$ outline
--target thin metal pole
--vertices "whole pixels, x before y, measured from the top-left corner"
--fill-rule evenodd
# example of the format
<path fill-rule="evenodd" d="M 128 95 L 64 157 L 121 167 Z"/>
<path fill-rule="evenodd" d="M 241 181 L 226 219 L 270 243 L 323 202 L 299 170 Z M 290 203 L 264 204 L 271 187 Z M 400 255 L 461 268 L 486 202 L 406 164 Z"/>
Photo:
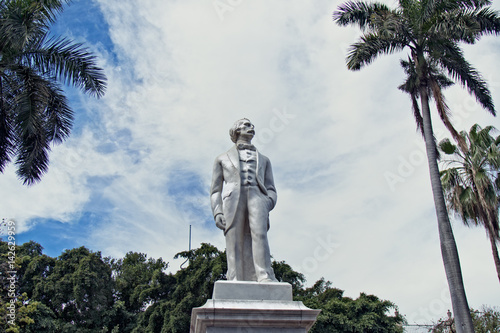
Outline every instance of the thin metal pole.
<path fill-rule="evenodd" d="M 191 250 L 191 224 L 189 227 L 189 253 Z M 188 259 L 187 259 L 180 265 L 180 269 L 183 269 L 183 265 L 190 260 Z"/>

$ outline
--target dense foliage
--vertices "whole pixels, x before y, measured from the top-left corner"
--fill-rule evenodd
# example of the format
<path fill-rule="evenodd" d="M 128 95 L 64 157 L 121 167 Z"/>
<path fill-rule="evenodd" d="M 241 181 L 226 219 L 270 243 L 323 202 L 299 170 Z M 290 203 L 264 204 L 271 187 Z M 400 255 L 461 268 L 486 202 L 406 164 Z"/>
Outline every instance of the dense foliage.
<path fill-rule="evenodd" d="M 225 254 L 210 244 L 202 244 L 200 248 L 179 253 L 175 257 L 187 259 L 187 266 L 174 274 L 164 272 L 169 265 L 161 259 L 148 258 L 144 253 L 129 252 L 121 259 L 103 258 L 100 252 L 93 252 L 83 247 L 64 251 L 59 257 L 53 258 L 43 254 L 41 245 L 32 241 L 15 247 L 15 261 L 13 269 L 9 267 L 13 252 L 8 243 L 0 240 L 0 285 L 2 289 L 0 296 L 0 330 L 8 333 L 23 332 L 51 333 L 92 332 L 151 332 L 189 332 L 191 309 L 204 304 L 212 295 L 214 282 L 225 278 L 226 264 Z M 332 287 L 330 282 L 321 279 L 308 289 L 304 287 L 305 278 L 283 261 L 273 261 L 273 267 L 279 281 L 292 283 L 295 300 L 302 300 L 307 307 L 323 310 L 311 332 L 402 332 L 400 315 L 392 316 L 388 313 L 396 307 L 393 303 L 363 293 L 356 299 L 344 297 L 342 290 Z M 15 271 L 17 276 L 14 301 L 17 315 L 11 326 L 6 320 L 10 305 L 9 284 L 9 271 Z"/>
<path fill-rule="evenodd" d="M 471 309 L 471 312 L 473 323 L 475 333 L 500 333 L 500 311 L 492 307 L 483 306 L 480 310 Z M 432 333 L 445 333 L 456 332 L 454 320 L 451 315 L 451 313 L 448 313 L 448 318 L 444 319 L 440 319 L 433 327 L 430 331 Z"/>
<path fill-rule="evenodd" d="M 500 333 L 500 309 L 496 308 L 489 307 L 483 306 L 481 309 L 476 311 L 474 310 L 471 311 L 473 321 L 475 330 L 476 333 Z"/>

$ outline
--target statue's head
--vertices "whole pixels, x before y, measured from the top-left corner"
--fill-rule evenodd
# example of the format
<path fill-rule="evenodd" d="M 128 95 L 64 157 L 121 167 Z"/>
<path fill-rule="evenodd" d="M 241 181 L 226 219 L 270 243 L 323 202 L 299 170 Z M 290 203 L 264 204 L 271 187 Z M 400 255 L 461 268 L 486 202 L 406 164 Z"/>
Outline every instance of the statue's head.
<path fill-rule="evenodd" d="M 255 135 L 254 126 L 249 119 L 245 118 L 236 121 L 232 127 L 229 131 L 229 132 L 232 142 L 236 143 L 240 135 L 241 134 L 247 136 L 251 139 Z"/>

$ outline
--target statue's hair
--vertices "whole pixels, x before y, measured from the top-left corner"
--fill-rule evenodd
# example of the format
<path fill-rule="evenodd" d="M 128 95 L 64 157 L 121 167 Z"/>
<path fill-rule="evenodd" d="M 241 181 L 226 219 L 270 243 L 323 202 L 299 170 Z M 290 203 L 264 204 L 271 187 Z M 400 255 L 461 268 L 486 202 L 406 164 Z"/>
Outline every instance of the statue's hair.
<path fill-rule="evenodd" d="M 245 121 L 251 121 L 247 118 L 244 118 L 237 120 L 229 131 L 230 139 L 231 137 L 232 142 L 236 143 L 239 136 L 240 131 L 239 128 L 240 124 Z"/>

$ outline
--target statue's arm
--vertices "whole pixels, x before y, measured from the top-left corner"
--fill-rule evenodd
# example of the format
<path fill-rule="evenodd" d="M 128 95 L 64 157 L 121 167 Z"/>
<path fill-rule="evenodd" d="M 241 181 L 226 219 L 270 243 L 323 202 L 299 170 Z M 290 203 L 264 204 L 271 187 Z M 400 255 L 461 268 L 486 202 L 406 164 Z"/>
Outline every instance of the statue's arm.
<path fill-rule="evenodd" d="M 272 167 L 270 162 L 267 158 L 267 163 L 266 167 L 264 183 L 269 196 L 273 202 L 273 203 L 271 210 L 276 205 L 277 199 L 277 194 L 274 182 Z"/>
<path fill-rule="evenodd" d="M 223 214 L 222 205 L 222 198 L 223 176 L 223 172 L 219 157 L 214 162 L 213 170 L 212 181 L 210 193 L 211 202 L 211 206 L 214 218 L 214 220 L 218 214 Z"/>

